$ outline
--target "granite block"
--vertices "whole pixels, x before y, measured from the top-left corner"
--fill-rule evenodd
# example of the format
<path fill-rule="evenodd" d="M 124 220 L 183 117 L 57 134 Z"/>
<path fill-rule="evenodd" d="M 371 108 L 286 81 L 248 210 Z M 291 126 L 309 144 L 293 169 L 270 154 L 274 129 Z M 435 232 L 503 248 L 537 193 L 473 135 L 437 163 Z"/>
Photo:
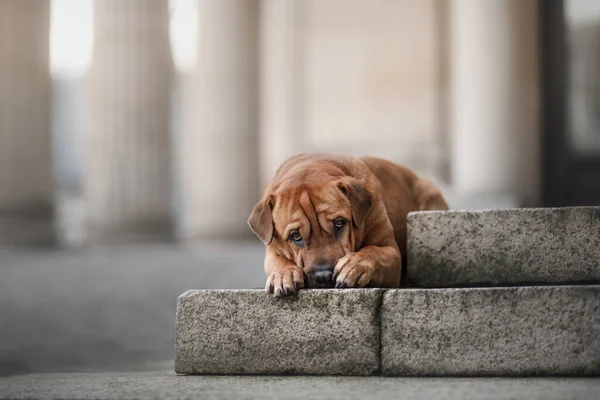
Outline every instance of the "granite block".
<path fill-rule="evenodd" d="M 408 219 L 407 266 L 407 281 L 410 286 L 421 287 L 485 286 L 558 283 L 600 283 L 600 207 L 573 207 L 477 211 L 435 211 L 410 213 Z"/>
<path fill-rule="evenodd" d="M 321 290 L 301 290 L 296 296 L 289 298 L 276 298 L 259 290 L 189 290 L 178 298 L 176 329 L 176 350 L 175 371 L 181 374 L 262 374 L 355 375 L 371 375 L 380 372 L 380 322 L 379 311 L 383 291 L 376 289 L 352 289 L 346 290 L 325 289 Z"/>
<path fill-rule="evenodd" d="M 409 289 L 389 290 L 384 294 L 381 314 L 382 324 L 381 328 L 382 374 L 390 376 L 578 376 L 600 375 L 600 286 L 585 286 L 566 286 L 442 289 Z"/>

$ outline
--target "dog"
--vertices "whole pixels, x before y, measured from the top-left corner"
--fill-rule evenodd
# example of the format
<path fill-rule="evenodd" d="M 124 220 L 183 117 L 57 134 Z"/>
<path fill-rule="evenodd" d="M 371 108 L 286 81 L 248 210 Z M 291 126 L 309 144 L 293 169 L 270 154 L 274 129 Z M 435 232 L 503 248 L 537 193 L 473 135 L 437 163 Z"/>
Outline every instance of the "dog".
<path fill-rule="evenodd" d="M 262 198 L 253 209 L 248 219 L 249 228 L 267 245 L 264 268 L 267 278 L 265 290 L 277 297 L 290 296 L 302 288 L 354 288 L 371 287 L 392 288 L 400 286 L 402 266 L 406 263 L 407 214 L 412 211 L 447 210 L 448 206 L 440 190 L 430 181 L 419 177 L 407 168 L 376 157 L 354 157 L 324 154 L 299 154 L 288 159 L 279 168 L 266 188 Z"/>

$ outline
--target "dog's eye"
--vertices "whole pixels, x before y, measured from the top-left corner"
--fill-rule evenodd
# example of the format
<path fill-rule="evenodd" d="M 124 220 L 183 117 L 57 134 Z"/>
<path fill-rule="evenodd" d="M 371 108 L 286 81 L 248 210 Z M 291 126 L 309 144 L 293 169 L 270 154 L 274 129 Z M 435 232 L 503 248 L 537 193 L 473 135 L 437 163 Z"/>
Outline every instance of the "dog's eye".
<path fill-rule="evenodd" d="M 345 219 L 341 218 L 339 218 L 334 221 L 334 226 L 338 229 L 343 228 L 346 224 L 346 223 Z"/>
<path fill-rule="evenodd" d="M 297 231 L 292 231 L 289 236 L 289 240 L 292 241 L 296 244 L 301 244 L 302 242 L 302 238 L 301 234 Z"/>
<path fill-rule="evenodd" d="M 337 218 L 339 219 L 334 220 L 334 232 L 337 237 L 340 233 L 341 233 L 347 222 L 346 220 L 342 218 Z"/>

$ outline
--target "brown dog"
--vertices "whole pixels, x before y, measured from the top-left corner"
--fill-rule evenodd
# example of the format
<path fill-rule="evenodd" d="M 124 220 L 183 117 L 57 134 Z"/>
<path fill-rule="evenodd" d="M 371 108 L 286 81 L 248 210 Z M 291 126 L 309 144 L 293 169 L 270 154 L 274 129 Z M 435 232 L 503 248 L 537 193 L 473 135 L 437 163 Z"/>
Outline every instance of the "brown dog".
<path fill-rule="evenodd" d="M 248 221 L 251 228 L 267 246 L 264 268 L 267 276 L 266 291 L 279 297 L 292 294 L 302 287 L 398 287 L 400 283 L 402 260 L 406 252 L 407 214 L 412 211 L 449 209 L 442 194 L 431 182 L 421 179 L 408 169 L 379 158 L 369 157 L 357 158 L 333 155 L 313 154 L 300 154 L 292 157 L 283 163 L 266 189 L 263 198 L 254 208 Z"/>

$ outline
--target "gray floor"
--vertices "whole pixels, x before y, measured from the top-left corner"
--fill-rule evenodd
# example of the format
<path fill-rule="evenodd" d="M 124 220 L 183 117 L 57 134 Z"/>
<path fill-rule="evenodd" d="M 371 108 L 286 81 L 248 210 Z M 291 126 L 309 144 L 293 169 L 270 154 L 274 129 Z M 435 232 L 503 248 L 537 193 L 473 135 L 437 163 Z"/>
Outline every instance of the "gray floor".
<path fill-rule="evenodd" d="M 58 398 L 103 399 L 136 399 L 150 398 L 173 399 L 198 398 L 209 399 L 346 399 L 364 399 L 368 398 L 395 399 L 594 399 L 600 398 L 600 379 L 544 378 L 527 379 L 469 378 L 391 378 L 369 377 L 275 377 L 177 376 L 171 372 L 126 372 L 122 373 L 64 373 L 32 374 L 0 378 L 0 398 L 27 398 L 50 399 Z"/>
<path fill-rule="evenodd" d="M 176 297 L 187 289 L 198 288 L 263 288 L 265 279 L 262 267 L 265 247 L 258 240 L 249 244 L 225 244 L 190 248 L 171 245 L 122 246 L 62 251 L 0 249 L 0 376 L 30 372 L 67 371 L 90 369 L 146 368 L 156 362 L 173 359 Z"/>

